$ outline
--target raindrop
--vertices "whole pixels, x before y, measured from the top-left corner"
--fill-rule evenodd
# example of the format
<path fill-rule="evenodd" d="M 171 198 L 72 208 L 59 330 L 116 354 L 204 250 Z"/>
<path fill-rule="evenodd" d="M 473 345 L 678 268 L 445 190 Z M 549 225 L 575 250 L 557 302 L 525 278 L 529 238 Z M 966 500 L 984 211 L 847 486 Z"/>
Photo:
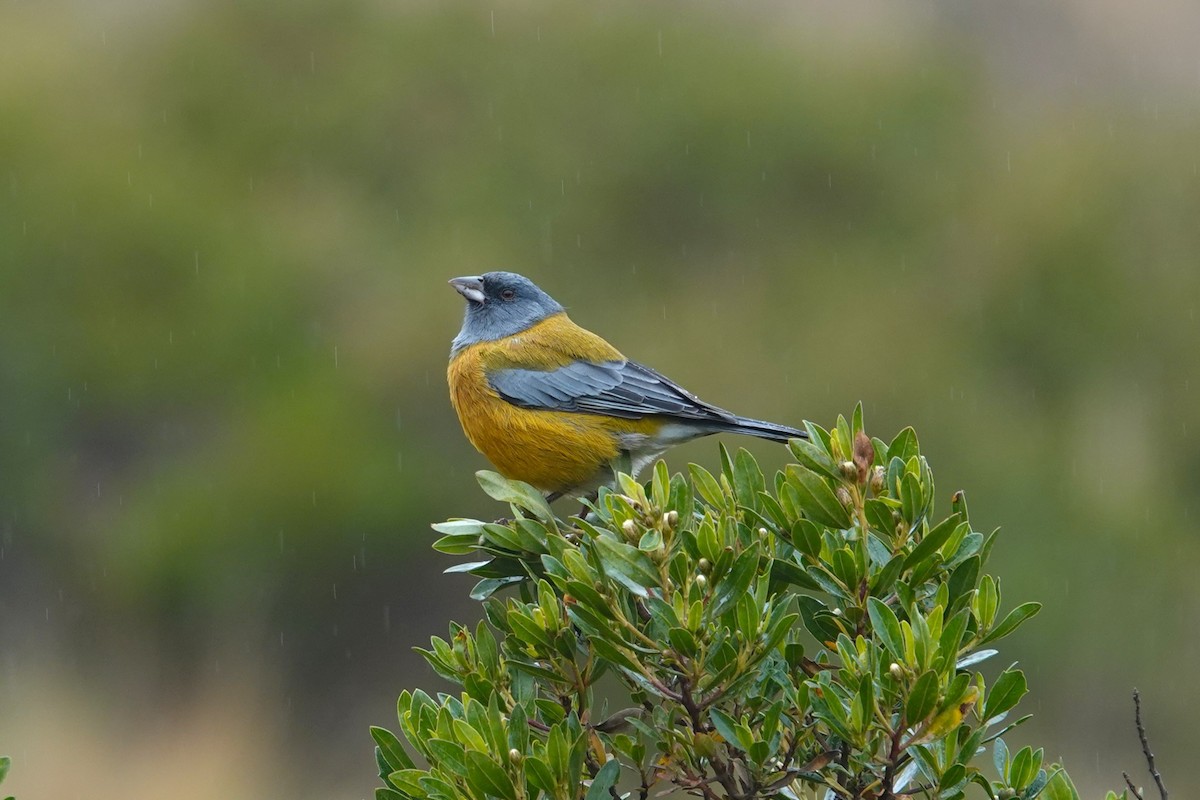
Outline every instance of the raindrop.
<path fill-rule="evenodd" d="M 337 585 L 336 583 L 332 585 L 332 596 L 334 600 L 337 600 Z"/>
<path fill-rule="evenodd" d="M 333 348 L 334 365 L 336 370 L 338 367 L 338 347 L 335 345 Z"/>
<path fill-rule="evenodd" d="M 495 14 L 494 9 L 490 12 L 491 26 L 491 34 L 494 38 L 496 34 L 495 25 Z"/>

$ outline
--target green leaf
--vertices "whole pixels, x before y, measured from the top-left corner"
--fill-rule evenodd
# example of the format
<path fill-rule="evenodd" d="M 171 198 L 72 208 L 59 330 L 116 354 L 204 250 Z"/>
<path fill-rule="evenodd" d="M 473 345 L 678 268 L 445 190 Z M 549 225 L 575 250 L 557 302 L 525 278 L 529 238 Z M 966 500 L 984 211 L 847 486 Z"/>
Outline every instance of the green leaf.
<path fill-rule="evenodd" d="M 436 737 L 432 737 L 425 742 L 431 756 L 431 766 L 455 773 L 461 773 L 466 769 L 465 754 L 465 747 L 460 743 Z"/>
<path fill-rule="evenodd" d="M 710 711 L 710 719 L 715 729 L 728 744 L 734 747 L 738 746 L 739 739 L 737 729 L 738 724 L 730 715 L 718 708 L 714 707 Z"/>
<path fill-rule="evenodd" d="M 601 536 L 591 541 L 599 553 L 606 572 L 628 589 L 641 597 L 647 596 L 649 587 L 658 587 L 660 578 L 657 570 L 646 554 L 634 547 L 607 536 Z"/>
<path fill-rule="evenodd" d="M 851 522 L 848 510 L 839 502 L 833 491 L 823 478 L 811 471 L 793 464 L 786 467 L 787 484 L 796 490 L 800 507 L 810 519 L 819 524 L 840 530 L 850 528 Z"/>
<path fill-rule="evenodd" d="M 897 434 L 888 448 L 884 459 L 884 463 L 890 462 L 895 457 L 906 463 L 910 457 L 920 454 L 916 433 L 912 427 L 906 427 Z"/>
<path fill-rule="evenodd" d="M 662 546 L 663 540 L 661 532 L 657 529 L 651 529 L 642 535 L 636 548 L 644 552 L 652 552 L 657 550 Z"/>
<path fill-rule="evenodd" d="M 498 590 L 510 585 L 523 582 L 526 579 L 522 577 L 509 577 L 505 578 L 489 578 L 479 581 L 468 595 L 479 602 L 487 599 Z"/>
<path fill-rule="evenodd" d="M 531 513 L 544 522 L 554 525 L 554 515 L 541 492 L 524 482 L 508 480 L 498 473 L 487 470 L 481 470 L 476 473 L 477 480 L 484 492 L 494 499 L 502 502 L 506 502 Z"/>
<path fill-rule="evenodd" d="M 997 774 L 1004 778 L 1008 775 L 1010 759 L 1009 751 L 1005 742 L 1001 739 L 997 738 L 994 743 L 993 748 L 993 764 L 996 770 Z"/>
<path fill-rule="evenodd" d="M 681 655 L 690 658 L 696 654 L 697 650 L 697 643 L 694 635 L 686 629 L 681 627 L 673 627 L 668 632 L 668 638 L 673 648 Z"/>
<path fill-rule="evenodd" d="M 1067 773 L 1060 765 L 1054 764 L 1050 768 L 1053 772 L 1045 787 L 1039 796 L 1042 800 L 1080 800 L 1077 790 Z"/>
<path fill-rule="evenodd" d="M 945 543 L 960 524 L 964 524 L 957 515 L 951 515 L 927 532 L 920 542 L 915 546 L 905 561 L 905 569 L 911 569 L 925 561 Z"/>
<path fill-rule="evenodd" d="M 813 521 L 801 518 L 796 520 L 791 529 L 791 538 L 793 546 L 803 554 L 815 560 L 819 558 L 822 544 L 821 531 Z"/>
<path fill-rule="evenodd" d="M 390 788 L 379 787 L 375 789 L 375 800 L 406 800 L 406 796 L 400 792 Z M 6 798 L 6 800 L 14 800 L 11 798 Z"/>
<path fill-rule="evenodd" d="M 410 797 L 425 797 L 425 792 L 420 782 L 422 778 L 427 777 L 429 773 L 425 770 L 413 769 L 405 769 L 392 772 L 387 778 L 387 781 L 398 789 L 401 793 Z"/>
<path fill-rule="evenodd" d="M 927 718 L 937 706 L 939 686 L 939 680 L 936 672 L 929 670 L 924 673 L 918 678 L 909 694 L 905 709 L 908 725 L 914 725 L 918 724 Z"/>
<path fill-rule="evenodd" d="M 713 613 L 718 616 L 722 614 L 748 590 L 757 572 L 759 559 L 757 547 L 749 547 L 738 556 L 729 572 L 718 581 L 713 597 Z"/>
<path fill-rule="evenodd" d="M 895 524 L 891 507 L 879 498 L 871 498 L 864 504 L 864 511 L 869 527 L 880 534 L 891 539 L 895 537 Z"/>
<path fill-rule="evenodd" d="M 1041 604 L 1037 602 L 1026 602 L 1011 611 L 998 625 L 985 635 L 980 644 L 990 642 L 1006 636 L 1016 630 L 1019 625 L 1039 612 L 1041 608 Z"/>
<path fill-rule="evenodd" d="M 1033 777 L 1032 773 L 1034 758 L 1032 748 L 1026 745 L 1012 758 L 1007 779 L 1009 786 L 1021 794 Z"/>
<path fill-rule="evenodd" d="M 954 661 L 961 646 L 963 637 L 969 624 L 970 616 L 969 610 L 964 608 L 957 612 L 945 623 L 939 642 L 939 651 L 947 663 Z"/>
<path fill-rule="evenodd" d="M 711 506 L 718 508 L 723 508 L 725 504 L 724 494 L 713 475 L 704 468 L 694 463 L 689 463 L 688 468 L 694 485 L 702 498 Z"/>
<path fill-rule="evenodd" d="M 824 449 L 812 441 L 803 439 L 793 439 L 789 441 L 788 446 L 798 463 L 816 472 L 840 481 L 842 477 L 836 463 Z"/>
<path fill-rule="evenodd" d="M 870 581 L 870 590 L 872 594 L 881 596 L 889 593 L 903 570 L 906 558 L 901 554 L 894 557 L 884 565 Z"/>
<path fill-rule="evenodd" d="M 454 519 L 440 523 L 432 524 L 431 528 L 436 532 L 448 535 L 472 535 L 477 537 L 481 534 L 486 523 L 478 520 L 470 519 Z"/>
<path fill-rule="evenodd" d="M 969 593 L 975 590 L 981 568 L 981 563 L 978 556 L 972 556 L 957 566 L 951 574 L 948 584 L 950 608 L 956 610 L 960 605 L 960 601 L 965 602 Z"/>
<path fill-rule="evenodd" d="M 903 637 L 899 621 L 893 610 L 885 603 L 874 597 L 869 597 L 868 602 L 868 612 L 872 625 L 873 631 L 891 654 L 897 661 L 904 662 L 904 650 Z"/>
<path fill-rule="evenodd" d="M 439 552 L 450 555 L 467 555 L 479 549 L 479 537 L 471 534 L 457 534 L 441 537 L 433 543 L 432 548 Z"/>
<path fill-rule="evenodd" d="M 820 585 L 810 577 L 806 570 L 801 565 L 776 557 L 771 563 L 770 577 L 772 581 L 797 586 L 809 590 L 820 590 Z"/>
<path fill-rule="evenodd" d="M 539 756 L 526 756 L 523 764 L 527 778 L 534 788 L 550 796 L 554 796 L 555 785 L 554 778 L 546 761 Z"/>
<path fill-rule="evenodd" d="M 598 771 L 587 792 L 585 800 L 607 800 L 610 796 L 609 791 L 616 783 L 620 775 L 620 763 L 615 759 L 610 759 Z"/>
<path fill-rule="evenodd" d="M 1021 698 L 1027 691 L 1027 684 L 1026 679 L 1022 671 L 1009 669 L 1000 675 L 988 693 L 984 707 L 983 720 L 990 720 L 1015 707 Z"/>
<path fill-rule="evenodd" d="M 379 747 L 382 754 L 392 771 L 415 768 L 415 764 L 396 736 L 386 729 L 372 725 L 369 730 L 372 737 Z M 0 761 L 0 780 L 2 780 L 9 766 L 5 759 Z"/>
<path fill-rule="evenodd" d="M 758 493 L 766 487 L 761 469 L 751 453 L 744 448 L 739 448 L 734 464 L 733 476 L 736 498 L 741 505 L 753 509 L 758 508 Z"/>
<path fill-rule="evenodd" d="M 984 575 L 979 584 L 978 590 L 971 603 L 971 607 L 980 630 L 989 630 L 995 619 L 999 595 L 995 579 L 990 575 Z"/>
<path fill-rule="evenodd" d="M 507 800 L 516 800 L 516 790 L 512 780 L 504 769 L 484 753 L 476 750 L 467 750 L 465 754 L 467 763 L 466 776 L 469 785 L 481 794 L 487 794 Z"/>
<path fill-rule="evenodd" d="M 671 484 L 670 474 L 666 463 L 660 459 L 654 465 L 651 484 L 651 497 L 654 508 L 660 512 L 665 511 L 669 503 Z"/>

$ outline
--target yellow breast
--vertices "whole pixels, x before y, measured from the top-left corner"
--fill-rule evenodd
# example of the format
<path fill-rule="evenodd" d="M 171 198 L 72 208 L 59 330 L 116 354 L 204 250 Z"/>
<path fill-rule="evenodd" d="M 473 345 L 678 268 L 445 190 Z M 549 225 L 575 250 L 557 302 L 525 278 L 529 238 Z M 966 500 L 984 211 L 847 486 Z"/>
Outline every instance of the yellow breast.
<path fill-rule="evenodd" d="M 584 413 L 519 408 L 502 399 L 489 384 L 487 374 L 497 369 L 514 368 L 551 370 L 581 359 L 600 361 L 623 359 L 622 354 L 598 336 L 578 327 L 560 312 L 516 335 L 499 341 L 475 343 L 458 352 L 449 363 L 448 378 L 452 402 L 469 441 L 507 478 L 524 481 L 544 491 L 563 492 L 593 483 L 619 453 L 621 434 L 639 433 L 650 434 L 661 424 L 653 419 L 631 420 Z"/>

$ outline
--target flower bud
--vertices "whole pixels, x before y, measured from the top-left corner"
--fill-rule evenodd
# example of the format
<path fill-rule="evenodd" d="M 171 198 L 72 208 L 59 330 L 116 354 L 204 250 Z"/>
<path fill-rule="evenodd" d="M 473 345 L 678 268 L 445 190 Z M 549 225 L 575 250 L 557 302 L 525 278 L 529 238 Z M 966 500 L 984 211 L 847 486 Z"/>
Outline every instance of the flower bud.
<path fill-rule="evenodd" d="M 843 486 L 838 486 L 835 492 L 836 498 L 844 507 L 849 507 L 853 502 L 849 491 Z"/>
<path fill-rule="evenodd" d="M 666 527 L 670 529 L 673 529 L 678 525 L 679 515 L 676 510 L 672 509 L 664 514 L 663 521 Z"/>
<path fill-rule="evenodd" d="M 850 480 L 854 480 L 857 478 L 858 470 L 856 465 L 851 461 L 844 461 L 839 464 L 839 471 L 843 478 Z"/>
<path fill-rule="evenodd" d="M 894 679 L 899 680 L 903 678 L 903 671 L 899 664 L 895 662 L 892 662 L 889 667 L 889 672 Z"/>
<path fill-rule="evenodd" d="M 876 495 L 882 495 L 885 489 L 885 470 L 883 466 L 877 465 L 872 470 L 870 480 L 871 491 Z"/>
<path fill-rule="evenodd" d="M 758 536 L 765 538 L 768 534 L 768 530 L 764 527 L 760 527 L 758 530 Z"/>
<path fill-rule="evenodd" d="M 703 574 L 698 574 L 695 578 L 695 582 L 696 586 L 702 590 L 706 589 L 707 583 L 707 577 Z"/>
<path fill-rule="evenodd" d="M 523 760 L 523 755 L 520 750 L 514 748 L 509 750 L 508 756 L 511 763 L 519 765 Z"/>
<path fill-rule="evenodd" d="M 700 573 L 707 574 L 710 572 L 712 566 L 710 561 L 706 558 L 701 557 L 697 563 L 697 566 Z"/>
<path fill-rule="evenodd" d="M 622 529 L 626 535 L 626 536 L 631 538 L 636 535 L 636 525 L 632 519 L 627 519 L 622 525 Z"/>

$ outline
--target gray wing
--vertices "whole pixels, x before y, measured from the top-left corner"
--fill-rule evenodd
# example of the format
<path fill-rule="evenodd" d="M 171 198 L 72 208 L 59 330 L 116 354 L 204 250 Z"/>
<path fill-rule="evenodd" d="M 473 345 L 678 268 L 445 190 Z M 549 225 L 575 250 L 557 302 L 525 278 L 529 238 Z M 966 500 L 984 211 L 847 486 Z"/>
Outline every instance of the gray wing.
<path fill-rule="evenodd" d="M 702 401 L 656 371 L 632 361 L 585 362 L 579 361 L 557 369 L 546 371 L 519 369 L 498 370 L 489 375 L 489 382 L 503 399 L 519 407 L 589 413 L 632 419 L 659 416 L 688 420 L 730 424 L 738 420 L 732 414 Z"/>

